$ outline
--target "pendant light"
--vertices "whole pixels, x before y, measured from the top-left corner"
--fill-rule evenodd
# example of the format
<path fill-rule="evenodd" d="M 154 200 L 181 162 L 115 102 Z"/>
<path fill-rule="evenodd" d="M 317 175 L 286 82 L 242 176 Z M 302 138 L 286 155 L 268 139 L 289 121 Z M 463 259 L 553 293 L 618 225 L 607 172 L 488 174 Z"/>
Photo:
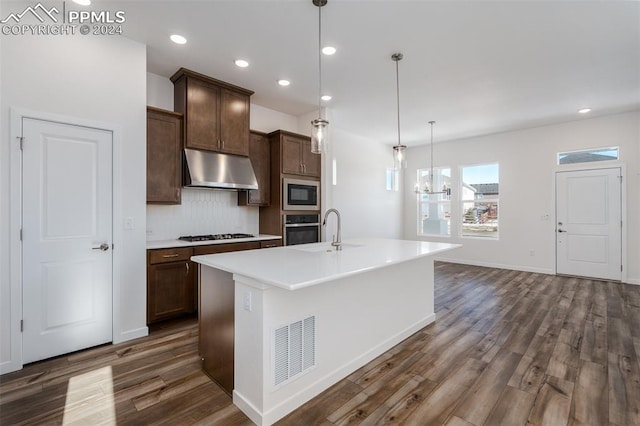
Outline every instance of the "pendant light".
<path fill-rule="evenodd" d="M 322 50 L 322 26 L 321 13 L 322 7 L 326 5 L 327 0 L 312 0 L 313 4 L 318 7 L 318 62 L 319 76 L 318 99 L 318 118 L 312 121 L 311 144 L 311 152 L 317 154 L 327 153 L 328 135 L 328 128 L 329 122 L 322 118 L 321 98 L 322 94 Z"/>
<path fill-rule="evenodd" d="M 433 126 L 435 123 L 435 121 L 429 121 L 431 134 L 430 139 L 430 169 L 428 181 L 425 186 L 423 193 L 431 195 L 440 194 L 445 194 L 449 195 L 449 189 L 445 183 L 444 183 L 441 191 L 434 191 L 434 170 L 433 139 Z"/>
<path fill-rule="evenodd" d="M 405 154 L 406 146 L 401 144 L 400 131 L 400 108 L 399 85 L 399 69 L 398 62 L 403 59 L 403 53 L 395 53 L 391 55 L 391 59 L 396 63 L 396 83 L 397 105 L 397 129 L 398 139 L 397 143 L 393 148 L 394 169 L 399 170 L 397 169 L 406 168 L 406 152 Z"/>

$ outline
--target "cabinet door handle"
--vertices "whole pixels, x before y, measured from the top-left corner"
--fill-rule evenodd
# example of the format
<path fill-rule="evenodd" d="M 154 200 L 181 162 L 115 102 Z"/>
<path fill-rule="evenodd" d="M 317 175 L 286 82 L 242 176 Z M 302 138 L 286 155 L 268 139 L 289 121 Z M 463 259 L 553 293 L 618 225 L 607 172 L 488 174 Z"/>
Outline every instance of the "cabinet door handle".
<path fill-rule="evenodd" d="M 217 145 L 219 151 L 221 148 L 221 140 L 217 140 Z"/>
<path fill-rule="evenodd" d="M 225 141 L 223 139 L 221 142 L 222 149 L 224 149 L 225 145 Z"/>
<path fill-rule="evenodd" d="M 300 171 L 303 172 L 304 172 L 304 165 L 301 161 L 300 166 Z"/>
<path fill-rule="evenodd" d="M 167 255 L 163 255 L 163 258 L 174 258 L 179 257 L 179 254 L 171 254 Z"/>
<path fill-rule="evenodd" d="M 307 173 L 306 164 L 303 164 L 303 172 L 306 173 Z"/>
<path fill-rule="evenodd" d="M 186 270 L 186 274 L 188 274 L 190 269 L 189 262 L 185 262 Z"/>

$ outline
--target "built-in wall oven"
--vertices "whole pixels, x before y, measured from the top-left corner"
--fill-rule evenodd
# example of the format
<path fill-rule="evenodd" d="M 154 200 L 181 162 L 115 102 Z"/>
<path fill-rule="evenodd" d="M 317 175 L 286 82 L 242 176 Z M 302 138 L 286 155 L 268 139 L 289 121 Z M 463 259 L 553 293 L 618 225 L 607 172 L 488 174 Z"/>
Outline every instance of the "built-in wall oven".
<path fill-rule="evenodd" d="M 315 180 L 308 180 L 283 178 L 283 210 L 311 210 L 320 211 L 320 204 L 319 181 Z"/>
<path fill-rule="evenodd" d="M 320 236 L 320 229 L 319 214 L 288 214 L 284 216 L 284 245 L 293 245 L 319 242 Z"/>

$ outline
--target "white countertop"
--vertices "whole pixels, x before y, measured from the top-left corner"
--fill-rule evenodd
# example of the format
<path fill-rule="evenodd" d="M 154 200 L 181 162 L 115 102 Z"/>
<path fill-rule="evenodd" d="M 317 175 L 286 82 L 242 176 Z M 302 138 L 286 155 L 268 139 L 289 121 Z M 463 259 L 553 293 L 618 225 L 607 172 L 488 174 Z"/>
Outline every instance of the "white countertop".
<path fill-rule="evenodd" d="M 159 249 L 168 248 L 185 247 L 200 246 L 218 244 L 240 243 L 245 242 L 260 241 L 278 239 L 278 240 L 283 238 L 281 236 L 265 234 L 260 234 L 254 237 L 243 238 L 225 239 L 218 240 L 196 241 L 192 242 L 175 239 L 176 240 L 169 240 L 147 241 L 146 246 L 147 249 Z"/>
<path fill-rule="evenodd" d="M 461 247 L 457 244 L 389 239 L 356 239 L 343 242 L 343 249 L 337 252 L 328 242 L 208 255 L 192 256 L 192 260 L 203 265 L 252 278 L 263 283 L 272 285 L 289 290 L 294 290 L 326 282 L 426 256 L 430 256 Z"/>

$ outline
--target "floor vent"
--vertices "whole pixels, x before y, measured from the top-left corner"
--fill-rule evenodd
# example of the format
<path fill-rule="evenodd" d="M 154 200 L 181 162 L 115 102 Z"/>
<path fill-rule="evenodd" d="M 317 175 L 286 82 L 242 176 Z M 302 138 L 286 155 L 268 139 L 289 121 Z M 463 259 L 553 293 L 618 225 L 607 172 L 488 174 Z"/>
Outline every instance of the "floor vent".
<path fill-rule="evenodd" d="M 278 328 L 274 331 L 274 385 L 278 386 L 302 374 L 307 370 L 315 365 L 315 355 L 316 351 L 315 338 L 315 315 Z"/>

